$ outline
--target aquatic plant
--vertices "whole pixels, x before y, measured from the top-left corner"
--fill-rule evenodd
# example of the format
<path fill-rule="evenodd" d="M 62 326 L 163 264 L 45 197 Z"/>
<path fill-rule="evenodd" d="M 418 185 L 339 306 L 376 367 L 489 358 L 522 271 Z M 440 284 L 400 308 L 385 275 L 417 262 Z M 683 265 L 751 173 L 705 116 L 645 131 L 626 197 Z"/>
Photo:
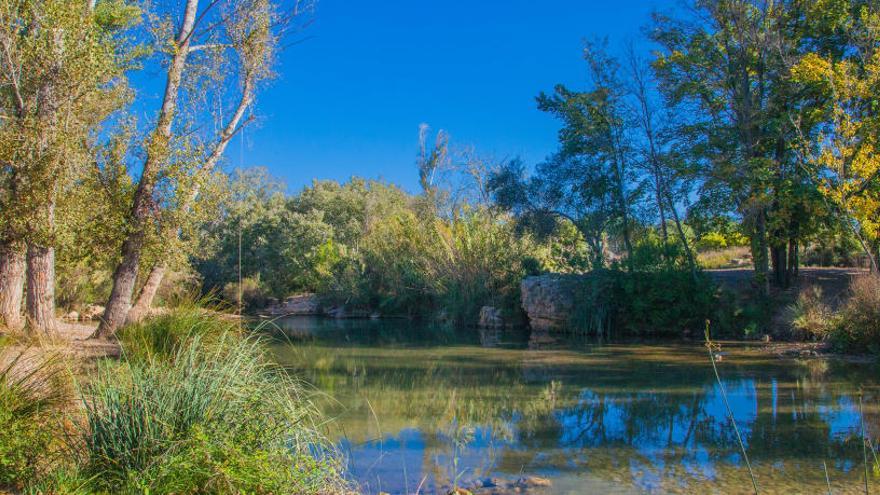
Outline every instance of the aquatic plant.
<path fill-rule="evenodd" d="M 723 400 L 728 418 L 732 425 L 745 463 L 756 495 L 759 493 L 757 482 L 750 462 L 748 456 L 747 451 L 728 400 L 727 395 L 716 364 L 716 352 L 720 350 L 720 346 L 711 340 L 710 329 L 710 320 L 706 320 L 705 333 L 705 343 L 718 387 Z"/>

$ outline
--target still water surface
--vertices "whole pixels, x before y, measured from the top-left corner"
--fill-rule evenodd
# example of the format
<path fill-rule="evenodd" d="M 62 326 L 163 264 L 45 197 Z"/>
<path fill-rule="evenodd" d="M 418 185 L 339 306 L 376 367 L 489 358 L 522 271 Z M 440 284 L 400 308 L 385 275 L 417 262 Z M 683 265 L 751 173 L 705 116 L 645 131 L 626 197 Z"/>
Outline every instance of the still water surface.
<path fill-rule="evenodd" d="M 488 477 L 511 482 L 527 475 L 550 479 L 552 486 L 528 493 L 565 494 L 598 493 L 750 493 L 751 484 L 707 356 L 701 344 L 604 344 L 583 340 L 572 340 L 534 348 L 525 332 L 481 332 L 474 329 L 453 330 L 400 321 L 343 320 L 292 318 L 278 321 L 284 337 L 273 347 L 280 362 L 321 391 L 320 408 L 334 419 L 330 433 L 346 456 L 350 475 L 366 493 L 446 493 L 452 485 L 465 486 Z M 834 493 L 864 493 L 858 390 L 864 390 L 863 409 L 867 431 L 875 440 L 880 434 L 880 394 L 877 365 L 818 359 L 782 359 L 732 344 L 724 347 L 719 369 L 762 493 L 827 493 L 824 460 Z M 880 477 L 872 472 L 871 493 L 880 493 Z"/>

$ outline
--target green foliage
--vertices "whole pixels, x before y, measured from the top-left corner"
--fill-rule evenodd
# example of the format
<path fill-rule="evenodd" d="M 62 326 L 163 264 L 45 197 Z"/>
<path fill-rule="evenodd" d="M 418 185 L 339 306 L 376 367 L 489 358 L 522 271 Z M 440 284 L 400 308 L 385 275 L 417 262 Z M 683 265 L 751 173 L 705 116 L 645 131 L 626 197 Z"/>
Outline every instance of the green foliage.
<path fill-rule="evenodd" d="M 362 247 L 364 269 L 361 302 L 391 313 L 425 314 L 444 309 L 448 316 L 458 321 L 473 323 L 482 305 L 496 305 L 513 314 L 518 306 L 519 283 L 525 272 L 524 262 L 530 251 L 530 239 L 517 236 L 511 223 L 483 209 L 464 210 L 453 219 L 420 219 L 415 213 L 407 212 L 378 225 L 376 231 L 366 238 Z"/>
<path fill-rule="evenodd" d="M 221 293 L 225 301 L 233 305 L 237 306 L 240 294 L 241 299 L 242 309 L 248 311 L 252 311 L 264 308 L 268 299 L 267 294 L 268 292 L 262 283 L 258 273 L 256 276 L 243 278 L 240 284 L 236 282 L 230 282 L 225 285 Z"/>
<path fill-rule="evenodd" d="M 20 489 L 53 467 L 50 463 L 59 459 L 59 431 L 62 427 L 60 410 L 68 396 L 68 387 L 56 358 L 46 356 L 32 350 L 18 351 L 7 350 L 0 353 L 0 380 L 0 488 Z"/>
<path fill-rule="evenodd" d="M 718 301 L 720 296 L 717 289 L 709 277 L 701 273 L 694 274 L 688 270 L 667 266 L 659 266 L 652 270 L 634 271 L 625 271 L 618 269 L 596 270 L 576 281 L 574 312 L 572 318 L 572 326 L 576 331 L 616 337 L 633 336 L 679 336 L 685 334 L 695 335 L 707 319 L 716 318 L 719 310 Z"/>
<path fill-rule="evenodd" d="M 337 461 L 315 426 L 315 412 L 299 384 L 265 359 L 259 339 L 241 337 L 207 315 L 184 314 L 172 315 L 149 329 L 165 333 L 165 339 L 144 343 L 145 329 L 137 329 L 138 339 L 128 336 L 128 350 L 137 345 L 153 346 L 152 352 L 131 353 L 119 366 L 101 366 L 83 391 L 86 422 L 79 475 L 93 490 L 120 493 L 332 493 L 343 489 Z"/>
<path fill-rule="evenodd" d="M 170 359 L 186 344 L 194 338 L 199 338 L 202 343 L 214 343 L 223 336 L 236 334 L 239 330 L 234 322 L 224 320 L 211 314 L 211 310 L 189 303 L 175 308 L 169 312 L 152 317 L 138 323 L 125 326 L 116 334 L 127 360 L 134 361 L 149 361 Z"/>

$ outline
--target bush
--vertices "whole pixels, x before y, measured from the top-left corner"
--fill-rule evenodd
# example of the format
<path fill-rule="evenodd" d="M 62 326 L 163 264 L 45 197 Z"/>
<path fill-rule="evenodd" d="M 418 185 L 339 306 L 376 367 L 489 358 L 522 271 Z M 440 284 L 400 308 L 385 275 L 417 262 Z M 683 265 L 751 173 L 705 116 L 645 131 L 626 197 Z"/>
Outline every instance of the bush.
<path fill-rule="evenodd" d="M 243 278 L 241 282 L 241 301 L 244 311 L 251 311 L 257 309 L 261 309 L 266 306 L 268 298 L 268 292 L 261 282 L 259 274 L 252 277 Z M 238 307 L 239 289 L 239 282 L 229 282 L 223 288 L 222 293 L 223 299 L 234 307 Z"/>
<path fill-rule="evenodd" d="M 687 331 L 696 332 L 704 325 L 706 319 L 716 320 L 718 293 L 710 278 L 699 272 L 695 275 L 688 270 L 670 268 L 653 271 L 641 271 L 627 272 L 615 269 L 595 271 L 584 277 L 580 287 L 576 291 L 572 327 L 581 332 L 621 336 L 639 335 L 644 336 L 681 335 Z"/>
<path fill-rule="evenodd" d="M 786 309 L 785 317 L 791 328 L 793 337 L 799 339 L 822 340 L 826 339 L 833 326 L 833 319 L 831 310 L 824 302 L 822 291 L 818 286 L 808 286 L 799 293 L 796 301 Z"/>
<path fill-rule="evenodd" d="M 724 249 L 728 247 L 728 242 L 726 237 L 721 232 L 709 232 L 701 237 L 696 244 L 696 248 L 701 251 Z"/>
<path fill-rule="evenodd" d="M 136 359 L 129 358 L 117 366 L 102 366 L 84 392 L 84 413 L 87 425 L 82 446 L 80 475 L 95 490 L 146 493 L 332 493 L 344 490 L 337 460 L 314 425 L 315 411 L 304 396 L 302 386 L 264 358 L 260 340 L 225 332 L 209 341 L 203 334 L 189 330 L 168 330 L 166 334 L 186 337 L 173 346 L 169 359 L 154 359 L 147 353 Z M 179 323 L 181 327 L 192 327 L 192 315 L 185 315 Z"/>
<path fill-rule="evenodd" d="M 61 407 L 68 397 L 68 389 L 54 357 L 47 357 L 37 351 L 0 352 L 0 369 L 0 492 L 5 487 L 11 489 L 21 489 L 28 482 L 42 475 L 51 465 L 51 457 L 59 452 L 58 431 L 62 426 L 59 413 Z"/>
<path fill-rule="evenodd" d="M 831 338 L 838 347 L 850 351 L 880 353 L 880 276 L 872 274 L 854 278 L 851 284 L 849 298 L 844 305 L 835 323 Z"/>

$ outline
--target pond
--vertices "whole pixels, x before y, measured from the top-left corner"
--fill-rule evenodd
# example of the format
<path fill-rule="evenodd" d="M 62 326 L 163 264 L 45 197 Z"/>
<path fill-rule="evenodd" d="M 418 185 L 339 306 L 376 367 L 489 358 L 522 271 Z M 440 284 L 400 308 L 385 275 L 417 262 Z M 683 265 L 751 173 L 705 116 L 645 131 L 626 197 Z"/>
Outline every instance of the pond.
<path fill-rule="evenodd" d="M 277 321 L 281 335 L 273 349 L 280 362 L 319 391 L 318 405 L 332 420 L 329 433 L 344 455 L 350 475 L 366 494 L 447 493 L 453 486 L 482 488 L 485 493 L 513 493 L 517 482 L 538 487 L 521 490 L 527 493 L 566 494 L 599 493 L 751 493 L 751 482 L 705 348 L 698 343 L 600 343 L 579 338 L 535 347 L 524 332 L 433 327 L 402 320 L 346 320 L 291 318 Z M 723 345 L 719 371 L 762 493 L 827 493 L 825 467 L 834 493 L 864 493 L 864 469 L 858 391 L 863 390 L 863 410 L 868 437 L 876 440 L 880 434 L 880 394 L 877 365 L 820 359 L 781 359 L 741 344 Z M 880 494 L 880 475 L 871 472 L 871 491 Z"/>

